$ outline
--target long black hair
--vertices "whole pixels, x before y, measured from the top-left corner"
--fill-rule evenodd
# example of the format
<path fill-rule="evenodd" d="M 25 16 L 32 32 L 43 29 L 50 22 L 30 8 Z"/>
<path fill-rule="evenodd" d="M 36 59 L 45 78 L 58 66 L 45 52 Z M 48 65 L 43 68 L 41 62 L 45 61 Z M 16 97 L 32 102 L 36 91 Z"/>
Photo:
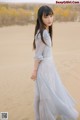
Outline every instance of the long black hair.
<path fill-rule="evenodd" d="M 42 40 L 44 44 L 46 44 L 43 38 L 43 30 L 47 28 L 46 27 L 42 20 L 43 13 L 45 16 L 52 15 L 54 14 L 53 11 L 49 6 L 45 5 L 43 6 L 41 6 L 38 10 L 36 23 L 34 36 L 33 47 L 34 50 L 36 48 L 35 41 L 35 36 L 38 30 L 41 30 L 39 31 L 41 35 L 41 40 Z M 52 31 L 53 33 L 52 29 L 52 25 L 50 26 L 49 27 L 49 32 L 51 39 L 52 42 Z"/>

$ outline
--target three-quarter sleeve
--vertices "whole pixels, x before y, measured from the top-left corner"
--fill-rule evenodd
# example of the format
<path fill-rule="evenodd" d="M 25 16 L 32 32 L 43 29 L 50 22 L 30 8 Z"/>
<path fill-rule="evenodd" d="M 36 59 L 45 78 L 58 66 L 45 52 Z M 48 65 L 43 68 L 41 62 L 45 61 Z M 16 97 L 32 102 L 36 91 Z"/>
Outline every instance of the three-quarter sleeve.
<path fill-rule="evenodd" d="M 35 52 L 34 59 L 39 60 L 43 60 L 43 51 L 45 47 L 45 44 L 39 39 L 37 39 L 35 43 L 36 43 L 36 47 Z"/>
<path fill-rule="evenodd" d="M 34 38 L 36 38 L 35 41 L 36 47 L 35 52 L 34 59 L 39 60 L 43 60 L 43 53 L 44 49 L 46 46 L 46 44 L 44 44 L 42 40 L 41 39 L 41 35 L 39 33 L 37 37 Z M 45 42 L 46 43 L 47 43 L 47 45 L 51 46 L 50 45 L 50 38 L 49 34 L 47 30 L 44 30 L 43 33 L 43 38 Z"/>

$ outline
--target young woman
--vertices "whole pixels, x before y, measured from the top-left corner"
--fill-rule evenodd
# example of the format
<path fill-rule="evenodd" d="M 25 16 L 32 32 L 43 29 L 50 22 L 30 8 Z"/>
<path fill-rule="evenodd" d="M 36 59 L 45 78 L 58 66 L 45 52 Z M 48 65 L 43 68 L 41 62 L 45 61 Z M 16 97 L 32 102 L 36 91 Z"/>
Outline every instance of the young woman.
<path fill-rule="evenodd" d="M 35 81 L 35 89 L 34 106 L 35 116 L 35 120 L 56 120 L 57 116 L 61 116 L 61 120 L 77 120 L 79 114 L 77 110 L 75 108 L 75 102 L 74 100 L 68 92 L 67 90 L 62 83 L 59 76 L 55 66 L 54 60 L 52 56 L 52 49 L 51 49 L 53 45 L 52 38 L 52 33 L 53 15 L 54 15 L 53 11 L 49 6 L 45 5 L 39 8 L 37 16 L 37 21 L 35 29 L 35 32 L 33 44 L 33 48 L 35 49 L 34 62 L 34 66 L 33 71 L 31 77 L 31 79 Z"/>

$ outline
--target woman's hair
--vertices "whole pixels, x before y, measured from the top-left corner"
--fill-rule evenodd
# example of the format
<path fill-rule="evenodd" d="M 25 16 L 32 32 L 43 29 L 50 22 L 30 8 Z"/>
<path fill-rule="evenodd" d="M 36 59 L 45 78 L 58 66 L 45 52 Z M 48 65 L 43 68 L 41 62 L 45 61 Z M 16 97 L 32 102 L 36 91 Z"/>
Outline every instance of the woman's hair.
<path fill-rule="evenodd" d="M 43 38 L 43 30 L 47 28 L 46 27 L 42 20 L 42 16 L 45 15 L 46 16 L 55 14 L 53 12 L 53 11 L 49 6 L 45 5 L 43 6 L 41 6 L 38 11 L 37 16 L 36 24 L 35 29 L 34 38 L 33 45 L 33 49 L 37 48 L 36 47 L 35 40 L 35 36 L 38 30 L 39 30 L 39 32 L 41 35 L 41 40 L 42 40 L 44 44 L 46 44 Z M 52 25 L 50 26 L 49 27 L 49 32 L 51 39 L 52 42 L 52 31 L 53 33 L 52 29 Z"/>

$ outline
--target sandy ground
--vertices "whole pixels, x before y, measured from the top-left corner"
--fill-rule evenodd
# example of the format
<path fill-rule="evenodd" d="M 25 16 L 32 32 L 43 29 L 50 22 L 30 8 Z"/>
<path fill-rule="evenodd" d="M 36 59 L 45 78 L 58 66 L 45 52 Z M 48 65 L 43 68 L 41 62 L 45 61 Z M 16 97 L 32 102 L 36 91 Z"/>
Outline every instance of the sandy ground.
<path fill-rule="evenodd" d="M 32 72 L 34 60 L 33 59 L 34 51 L 32 51 L 32 46 L 34 29 L 34 25 L 30 25 L 26 26 L 16 26 L 6 27 L 0 28 L 0 112 L 8 112 L 9 116 L 9 120 L 34 120 L 34 107 L 33 109 L 34 103 L 33 104 L 34 99 L 34 82 L 30 78 Z M 65 86 L 69 91 L 72 96 L 74 97 L 77 102 L 76 108 L 80 113 L 80 96 L 79 92 L 80 88 L 80 23 L 72 23 L 68 22 L 70 23 L 54 23 L 53 28 L 54 28 L 53 33 L 53 48 L 52 48 L 56 65 L 58 71 L 62 81 Z"/>

